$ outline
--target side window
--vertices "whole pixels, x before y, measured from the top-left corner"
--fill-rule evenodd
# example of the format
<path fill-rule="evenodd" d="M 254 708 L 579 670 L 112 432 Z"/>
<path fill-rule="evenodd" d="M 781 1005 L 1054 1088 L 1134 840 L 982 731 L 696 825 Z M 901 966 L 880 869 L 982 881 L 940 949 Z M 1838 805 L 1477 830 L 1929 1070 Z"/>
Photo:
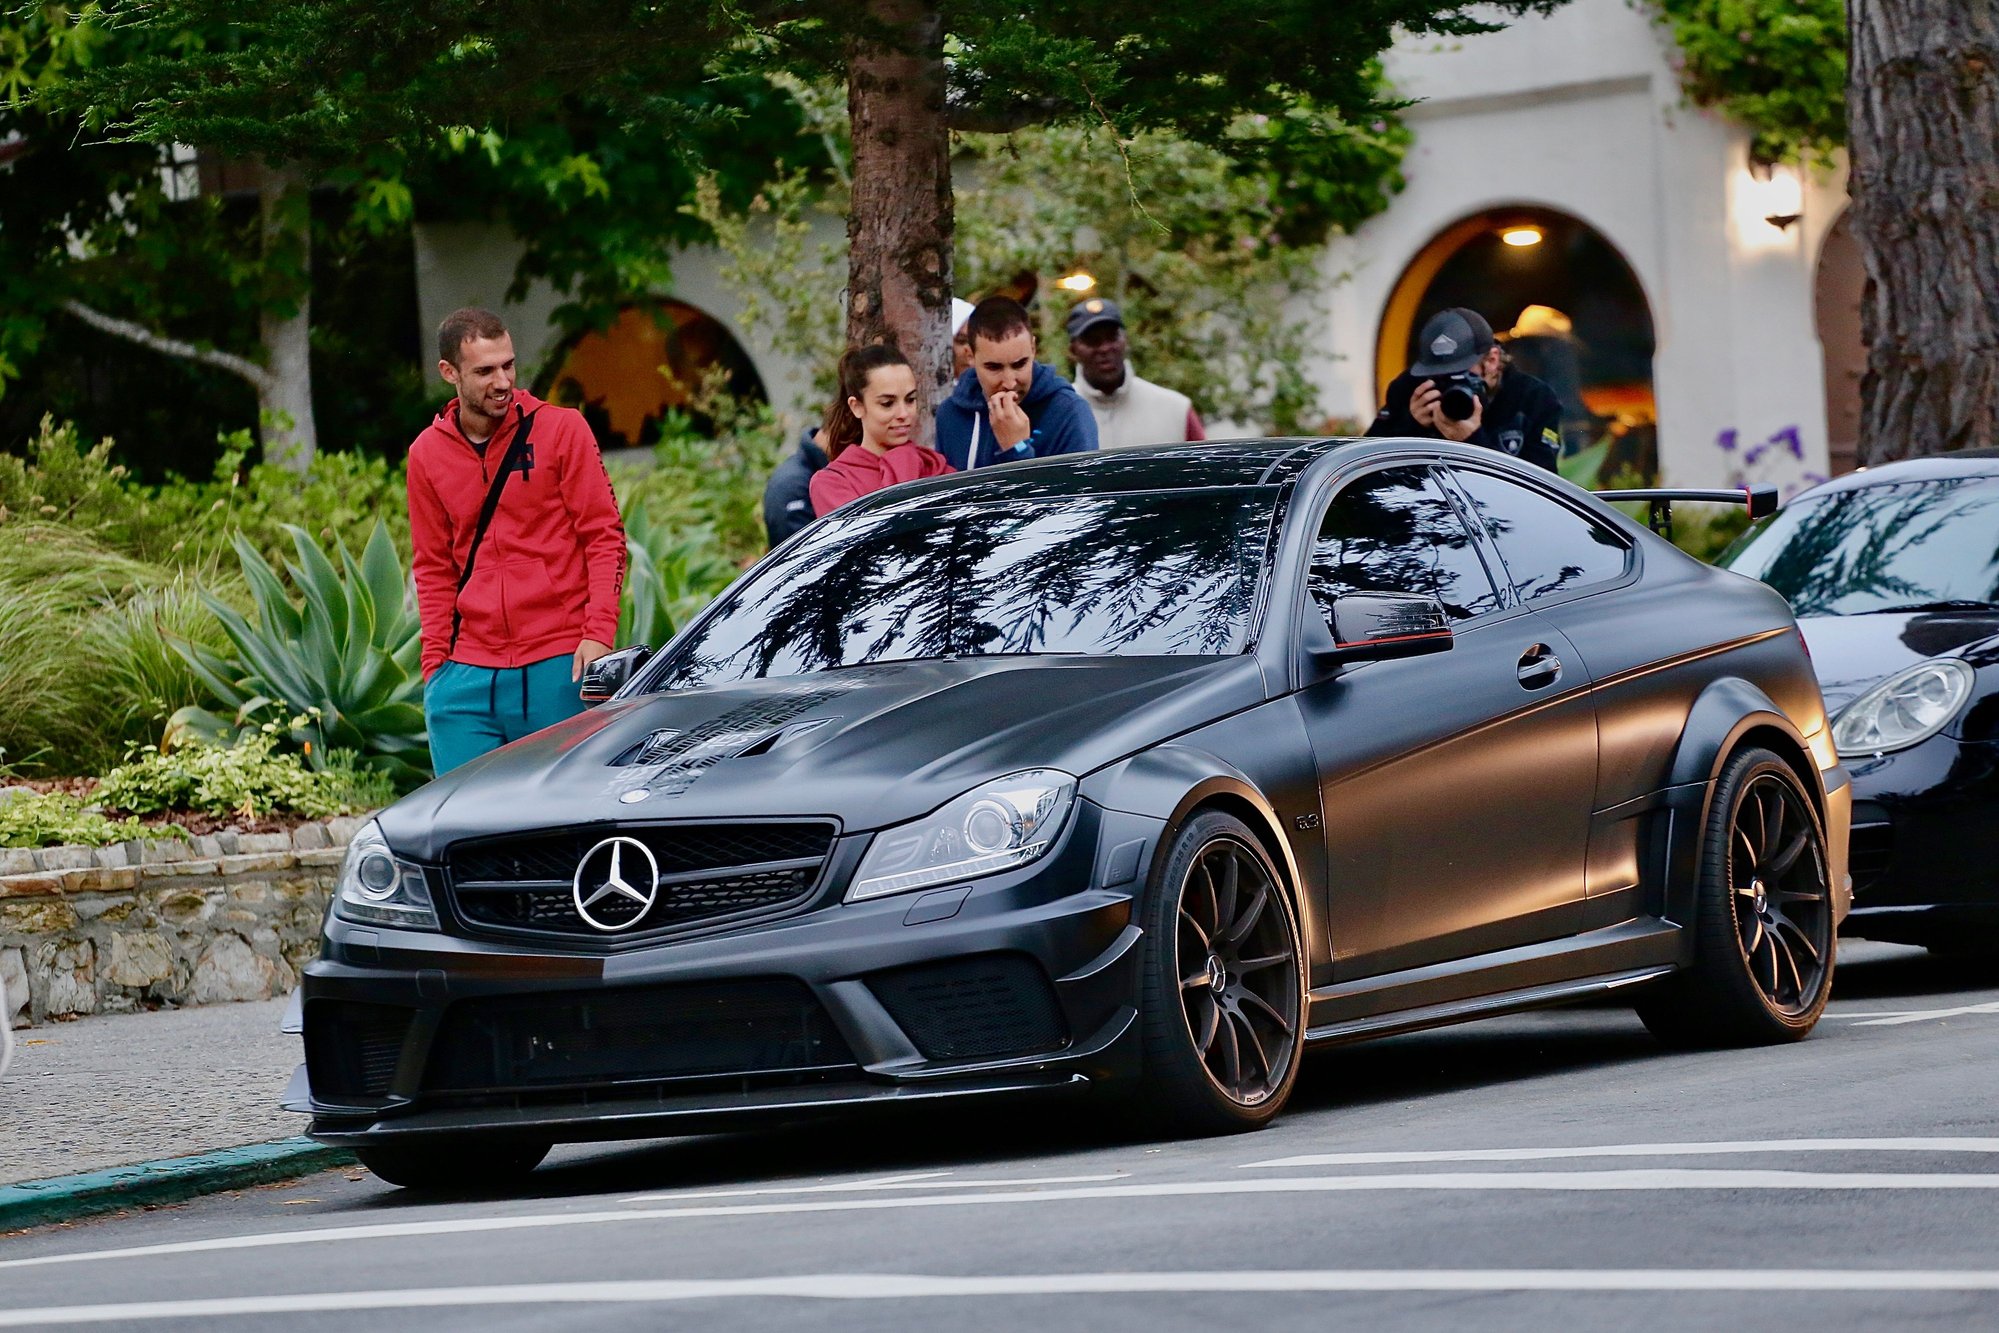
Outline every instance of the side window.
<path fill-rule="evenodd" d="M 1517 599 L 1524 601 L 1619 580 L 1628 569 L 1633 555 L 1624 540 L 1610 529 L 1526 487 L 1483 471 L 1464 469 L 1453 472 L 1497 546 Z"/>
<path fill-rule="evenodd" d="M 1405 592 L 1433 596 L 1442 602 L 1451 618 L 1460 620 L 1497 609 L 1501 602 L 1460 514 L 1425 468 L 1402 467 L 1366 474 L 1343 487 L 1328 508 L 1312 552 L 1308 587 L 1323 613 L 1344 592 Z"/>

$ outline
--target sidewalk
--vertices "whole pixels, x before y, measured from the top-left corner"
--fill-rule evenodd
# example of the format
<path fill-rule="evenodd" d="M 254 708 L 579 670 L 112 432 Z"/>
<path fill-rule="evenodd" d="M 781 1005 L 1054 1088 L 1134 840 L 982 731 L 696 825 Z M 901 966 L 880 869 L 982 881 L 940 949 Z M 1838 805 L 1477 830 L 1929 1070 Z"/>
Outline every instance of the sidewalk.
<path fill-rule="evenodd" d="M 277 999 L 78 1019 L 17 1030 L 14 1064 L 0 1084 L 0 1186 L 274 1141 L 303 1133 L 305 1119 L 278 1110 L 277 1102 L 302 1055 L 298 1038 L 278 1031 L 288 1001 Z"/>

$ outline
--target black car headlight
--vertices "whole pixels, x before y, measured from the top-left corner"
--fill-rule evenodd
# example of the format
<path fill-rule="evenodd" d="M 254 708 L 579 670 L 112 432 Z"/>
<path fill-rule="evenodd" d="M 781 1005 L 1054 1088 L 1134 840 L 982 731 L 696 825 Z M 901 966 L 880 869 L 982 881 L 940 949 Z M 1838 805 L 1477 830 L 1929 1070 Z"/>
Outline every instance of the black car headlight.
<path fill-rule="evenodd" d="M 348 846 L 335 895 L 335 911 L 342 918 L 353 921 L 423 929 L 438 929 L 438 922 L 421 868 L 396 859 L 375 821 L 371 821 L 358 831 Z"/>
<path fill-rule="evenodd" d="M 1974 684 L 1974 670 L 1961 659 L 1944 657 L 1931 659 L 1894 674 L 1857 698 L 1839 713 L 1831 732 L 1840 755 L 1873 755 L 1907 748 L 1933 736 L 1959 714 Z"/>
<path fill-rule="evenodd" d="M 1076 779 L 1056 770 L 1036 768 L 984 783 L 921 819 L 878 833 L 864 856 L 844 900 L 851 903 L 978 877 L 1031 863 L 1050 850 L 1074 801 Z"/>

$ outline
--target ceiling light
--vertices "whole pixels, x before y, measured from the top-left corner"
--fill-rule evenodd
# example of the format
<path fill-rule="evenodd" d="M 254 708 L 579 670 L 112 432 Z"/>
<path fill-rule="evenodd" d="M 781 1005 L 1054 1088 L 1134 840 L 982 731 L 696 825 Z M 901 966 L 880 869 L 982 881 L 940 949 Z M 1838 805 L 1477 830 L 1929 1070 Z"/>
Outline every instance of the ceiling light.
<path fill-rule="evenodd" d="M 1541 227 L 1530 225 L 1505 228 L 1501 233 L 1501 239 L 1505 244 L 1515 247 L 1528 247 L 1539 244 L 1543 240 L 1544 234 Z"/>

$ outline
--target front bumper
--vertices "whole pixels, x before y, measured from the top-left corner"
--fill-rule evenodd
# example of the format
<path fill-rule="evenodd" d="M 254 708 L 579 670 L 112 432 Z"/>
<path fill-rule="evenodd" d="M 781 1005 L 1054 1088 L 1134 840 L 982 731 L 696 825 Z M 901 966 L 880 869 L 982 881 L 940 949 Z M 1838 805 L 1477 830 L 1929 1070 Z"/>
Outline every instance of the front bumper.
<path fill-rule="evenodd" d="M 1966 742 L 1940 734 L 1903 752 L 1848 760 L 1854 791 L 1851 849 L 1855 902 L 1844 933 L 1878 940 L 1912 943 L 1947 942 L 1964 930 L 1999 932 L 1999 742 Z"/>
<path fill-rule="evenodd" d="M 1074 1087 L 1136 1073 L 1139 941 L 1132 910 L 1163 824 L 1079 802 L 1057 849 L 1036 865 L 971 883 L 851 905 L 839 901 L 867 835 L 842 839 L 807 909 L 778 921 L 607 953 L 479 939 L 452 927 L 437 933 L 365 927 L 329 917 L 321 958 L 307 967 L 300 994 L 307 1055 L 284 1098 L 285 1109 L 312 1115 L 312 1136 L 352 1147 L 422 1135 L 518 1136 L 566 1141 L 687 1133 L 855 1107 Z"/>

